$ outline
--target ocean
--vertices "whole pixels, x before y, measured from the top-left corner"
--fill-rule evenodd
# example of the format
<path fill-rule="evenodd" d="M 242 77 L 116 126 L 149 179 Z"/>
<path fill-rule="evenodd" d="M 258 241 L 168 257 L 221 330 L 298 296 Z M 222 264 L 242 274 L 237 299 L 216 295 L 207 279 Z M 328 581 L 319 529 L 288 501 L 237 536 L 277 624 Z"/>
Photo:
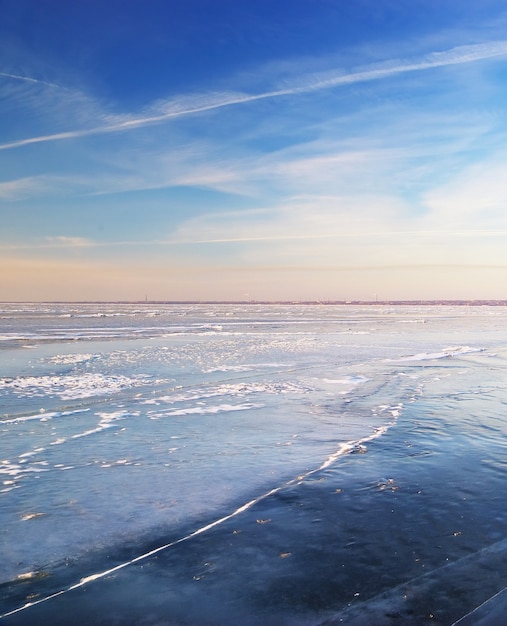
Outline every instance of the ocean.
<path fill-rule="evenodd" d="M 0 623 L 8 625 L 324 625 L 453 624 L 507 586 L 507 418 L 507 306 L 175 304 L 0 304 Z"/>

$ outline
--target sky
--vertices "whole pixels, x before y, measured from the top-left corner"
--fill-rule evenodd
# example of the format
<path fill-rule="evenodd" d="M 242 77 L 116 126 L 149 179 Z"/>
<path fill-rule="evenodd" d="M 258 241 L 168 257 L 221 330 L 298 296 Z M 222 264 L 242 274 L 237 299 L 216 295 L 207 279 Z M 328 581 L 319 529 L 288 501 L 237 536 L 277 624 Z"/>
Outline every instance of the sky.
<path fill-rule="evenodd" d="M 145 0 L 0 0 L 0 301 L 169 300 L 268 300 L 507 299 L 507 6 L 503 0 Z"/>

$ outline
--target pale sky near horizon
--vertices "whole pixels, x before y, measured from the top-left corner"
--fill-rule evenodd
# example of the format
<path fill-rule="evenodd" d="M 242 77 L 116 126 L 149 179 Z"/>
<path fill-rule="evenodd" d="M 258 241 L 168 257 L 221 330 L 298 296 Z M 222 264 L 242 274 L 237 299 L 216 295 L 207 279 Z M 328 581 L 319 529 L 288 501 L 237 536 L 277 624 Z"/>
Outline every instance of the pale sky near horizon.
<path fill-rule="evenodd" d="M 95 300 L 395 299 L 507 299 L 507 5 L 498 0 L 90 0 L 0 0 L 0 301 Z"/>

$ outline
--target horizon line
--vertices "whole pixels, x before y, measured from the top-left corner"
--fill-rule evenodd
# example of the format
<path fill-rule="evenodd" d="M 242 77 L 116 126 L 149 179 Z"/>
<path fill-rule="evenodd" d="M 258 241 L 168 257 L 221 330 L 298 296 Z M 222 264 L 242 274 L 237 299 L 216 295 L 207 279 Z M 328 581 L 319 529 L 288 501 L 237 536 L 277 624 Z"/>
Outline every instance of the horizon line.
<path fill-rule="evenodd" d="M 282 300 L 253 299 L 245 300 L 180 300 L 83 300 L 43 300 L 39 301 L 21 300 L 12 300 L 0 301 L 0 304 L 34 304 L 38 305 L 57 304 L 79 305 L 94 304 L 119 305 L 212 305 L 220 304 L 229 305 L 325 305 L 444 305 L 468 306 L 472 305 L 481 306 L 489 305 L 498 306 L 507 306 L 507 299 L 487 298 L 478 298 L 472 299 L 462 298 L 438 299 L 424 298 L 418 299 L 410 298 L 408 299 L 349 299 L 345 300 L 325 299 L 304 299 Z"/>

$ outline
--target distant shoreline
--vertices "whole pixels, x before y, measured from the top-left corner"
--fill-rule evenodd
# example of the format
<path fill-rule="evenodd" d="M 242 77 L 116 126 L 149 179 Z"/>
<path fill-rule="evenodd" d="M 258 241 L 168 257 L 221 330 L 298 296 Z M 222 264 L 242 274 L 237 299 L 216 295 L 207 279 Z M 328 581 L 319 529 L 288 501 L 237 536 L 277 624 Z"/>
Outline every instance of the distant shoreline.
<path fill-rule="evenodd" d="M 46 305 L 50 304 L 67 305 L 90 305 L 94 304 L 107 305 L 280 305 L 305 306 L 312 305 L 341 306 L 440 306 L 507 306 L 507 300 L 485 300 L 478 300 L 350 300 L 282 300 L 278 301 L 264 300 L 144 300 L 92 301 L 0 301 L 0 304 L 37 304 Z"/>

